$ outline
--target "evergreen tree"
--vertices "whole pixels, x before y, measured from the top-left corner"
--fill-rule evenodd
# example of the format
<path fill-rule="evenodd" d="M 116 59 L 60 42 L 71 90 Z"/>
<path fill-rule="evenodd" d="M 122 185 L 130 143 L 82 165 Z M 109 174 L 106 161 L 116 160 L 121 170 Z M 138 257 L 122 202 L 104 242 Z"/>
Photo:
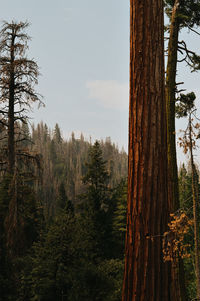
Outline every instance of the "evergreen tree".
<path fill-rule="evenodd" d="M 25 275 L 27 283 L 33 290 L 29 293 L 29 297 L 31 300 L 46 301 L 62 300 L 62 296 L 66 296 L 64 300 L 73 300 L 70 296 L 74 291 L 75 287 L 74 286 L 75 277 L 80 278 L 77 270 L 79 267 L 79 247 L 75 245 L 76 241 L 75 237 L 77 229 L 74 219 L 72 215 L 62 211 L 57 216 L 52 222 L 47 231 L 42 233 L 40 241 L 33 246 L 31 279 L 29 275 Z"/>
<path fill-rule="evenodd" d="M 187 212 L 187 213 L 191 218 L 192 216 L 192 214 L 190 214 L 190 210 L 192 212 L 192 191 L 191 186 L 192 188 L 192 181 L 191 176 L 188 172 L 186 168 L 184 163 L 183 163 L 179 170 L 179 181 L 180 199 L 180 208 Z"/>
<path fill-rule="evenodd" d="M 187 215 L 191 220 L 193 217 L 193 207 L 192 186 L 192 178 L 191 171 L 182 164 L 182 165 L 179 170 L 179 180 L 180 202 L 180 207 Z M 184 259 L 185 277 L 187 291 L 187 295 L 190 300 L 195 299 L 196 295 L 196 276 L 194 266 L 194 232 L 192 228 L 191 228 L 189 233 L 187 235 L 186 239 L 186 243 L 190 245 L 191 246 L 190 255 L 192 255 L 188 258 Z"/>
<path fill-rule="evenodd" d="M 115 247 L 114 250 L 117 255 L 118 258 L 124 258 L 125 235 L 126 231 L 126 223 L 127 203 L 127 180 L 122 180 L 115 190 L 113 195 L 112 198 L 112 202 L 114 202 L 114 210 L 112 218 L 113 220 L 113 238 Z"/>
<path fill-rule="evenodd" d="M 108 215 L 109 210 L 108 181 L 109 176 L 106 167 L 106 163 L 102 157 L 102 152 L 99 141 L 96 141 L 93 146 L 90 147 L 88 161 L 86 165 L 87 167 L 87 173 L 83 178 L 83 182 L 85 185 L 86 192 L 82 195 L 82 222 L 84 225 L 84 229 L 89 232 L 87 233 L 89 241 L 88 242 L 88 246 L 93 249 L 88 252 L 91 254 L 93 253 L 93 259 L 100 257 L 106 257 L 110 251 L 109 248 L 109 236 L 111 232 L 111 224 L 109 220 L 108 221 L 109 213 Z"/>
<path fill-rule="evenodd" d="M 59 187 L 59 191 L 57 203 L 57 209 L 60 210 L 66 210 L 66 212 L 73 213 L 74 211 L 74 207 L 72 203 L 68 198 L 66 194 L 65 187 L 64 188 L 64 184 L 62 181 Z"/>
<path fill-rule="evenodd" d="M 83 178 L 83 183 L 88 186 L 87 187 L 88 194 L 87 195 L 89 198 L 89 203 L 91 198 L 91 204 L 96 210 L 100 210 L 103 205 L 106 205 L 107 192 L 108 188 L 108 180 L 109 176 L 107 171 L 106 168 L 106 163 L 103 159 L 102 154 L 102 150 L 98 141 L 96 141 L 89 151 L 89 159 L 87 165 L 86 163 L 87 168 L 87 172 L 85 176 Z"/>
<path fill-rule="evenodd" d="M 59 144 L 62 142 L 62 138 L 60 130 L 59 125 L 56 123 L 54 131 L 54 139 L 58 145 Z"/>

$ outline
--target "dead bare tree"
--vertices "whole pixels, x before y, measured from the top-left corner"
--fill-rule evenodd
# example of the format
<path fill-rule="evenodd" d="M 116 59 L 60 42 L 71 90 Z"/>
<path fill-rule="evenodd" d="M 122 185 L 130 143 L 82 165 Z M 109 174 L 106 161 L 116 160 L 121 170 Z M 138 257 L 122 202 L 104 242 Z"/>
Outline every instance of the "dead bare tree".
<path fill-rule="evenodd" d="M 2 161 L 1 159 L 1 164 L 7 163 L 7 170 L 10 175 L 14 174 L 16 163 L 16 158 L 18 155 L 17 145 L 19 141 L 16 138 L 16 134 L 17 124 L 22 123 L 28 123 L 28 118 L 27 113 L 31 108 L 32 104 L 36 102 L 42 104 L 40 95 L 36 93 L 34 87 L 38 82 L 39 71 L 37 63 L 33 60 L 27 58 L 26 53 L 28 46 L 28 42 L 30 39 L 26 32 L 27 27 L 29 26 L 28 22 L 17 22 L 13 21 L 10 23 L 4 21 L 0 33 L 0 105 L 1 103 L 0 112 L 0 122 L 3 128 L 2 140 L 7 141 L 4 145 L 6 149 L 5 155 Z"/>
<path fill-rule="evenodd" d="M 23 197 L 20 191 L 25 187 L 24 182 L 31 169 L 29 167 L 32 161 L 39 163 L 39 158 L 37 154 L 33 153 L 26 147 L 22 147 L 22 143 L 27 137 L 23 134 L 22 125 L 27 124 L 29 119 L 28 114 L 32 107 L 33 103 L 42 104 L 41 97 L 35 90 L 35 86 L 38 82 L 39 71 L 37 63 L 33 59 L 29 59 L 26 54 L 28 47 L 28 42 L 30 38 L 26 32 L 27 27 L 29 26 L 28 22 L 17 22 L 13 21 L 10 23 L 4 21 L 0 33 L 0 121 L 1 131 L 0 136 L 2 149 L 0 159 L 0 165 L 10 182 L 7 187 L 8 195 L 7 214 L 6 212 L 4 223 L 6 235 L 6 242 L 10 255 L 14 258 L 18 255 L 23 252 L 25 243 L 24 226 L 24 219 L 19 207 L 22 207 Z M 26 176 L 24 171 L 27 170 Z"/>

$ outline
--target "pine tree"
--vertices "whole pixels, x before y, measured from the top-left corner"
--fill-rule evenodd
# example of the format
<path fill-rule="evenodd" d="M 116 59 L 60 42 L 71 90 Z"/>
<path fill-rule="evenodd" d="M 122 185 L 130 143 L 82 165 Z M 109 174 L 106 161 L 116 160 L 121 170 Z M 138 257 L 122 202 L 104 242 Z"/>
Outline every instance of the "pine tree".
<path fill-rule="evenodd" d="M 89 151 L 89 156 L 87 164 L 87 170 L 86 174 L 83 178 L 83 182 L 85 185 L 85 192 L 82 196 L 82 210 L 83 221 L 89 239 L 88 243 L 92 249 L 90 251 L 91 255 L 93 252 L 93 259 L 100 257 L 106 257 L 110 253 L 109 246 L 109 238 L 111 231 L 111 224 L 108 220 L 109 214 L 108 215 L 109 210 L 108 181 L 109 176 L 106 167 L 106 163 L 102 157 L 102 152 L 99 141 L 96 141 Z"/>
<path fill-rule="evenodd" d="M 41 233 L 40 240 L 36 243 L 34 245 L 32 249 L 31 262 L 30 268 L 32 268 L 31 271 L 26 269 L 24 275 L 25 281 L 24 285 L 29 287 L 28 295 L 30 300 L 33 295 L 34 300 L 41 301 L 62 300 L 62 297 L 68 300 L 79 300 L 70 296 L 74 296 L 74 290 L 79 288 L 74 287 L 76 281 L 80 281 L 80 275 L 79 246 L 77 245 L 76 234 L 78 231 L 74 218 L 72 215 L 62 211 L 53 219 L 50 226 L 46 230 Z M 28 298 L 23 300 L 29 300 Z"/>
<path fill-rule="evenodd" d="M 112 201 L 114 204 L 112 220 L 113 222 L 113 237 L 114 243 L 116 247 L 114 249 L 115 254 L 117 254 L 118 258 L 124 258 L 124 247 L 125 243 L 126 223 L 127 202 L 127 180 L 123 179 L 116 188 L 112 197 Z"/>
<path fill-rule="evenodd" d="M 86 163 L 87 169 L 87 173 L 83 178 L 83 183 L 87 185 L 88 185 L 88 194 L 91 199 L 93 203 L 94 209 L 95 207 L 98 211 L 100 209 L 102 205 L 105 205 L 107 194 L 106 196 L 106 192 L 108 187 L 108 180 L 109 176 L 107 171 L 106 168 L 106 163 L 107 162 L 103 161 L 102 152 L 99 141 L 96 141 L 89 151 L 89 159 L 87 165 Z"/>
<path fill-rule="evenodd" d="M 60 129 L 58 124 L 56 123 L 54 131 L 54 138 L 57 144 L 60 144 L 62 142 L 62 138 Z"/>
<path fill-rule="evenodd" d="M 68 198 L 66 194 L 65 187 L 64 188 L 64 184 L 62 181 L 59 187 L 59 191 L 57 203 L 56 206 L 57 204 L 57 209 L 58 211 L 63 210 L 69 213 L 73 214 L 74 212 L 74 207 L 72 203 Z"/>

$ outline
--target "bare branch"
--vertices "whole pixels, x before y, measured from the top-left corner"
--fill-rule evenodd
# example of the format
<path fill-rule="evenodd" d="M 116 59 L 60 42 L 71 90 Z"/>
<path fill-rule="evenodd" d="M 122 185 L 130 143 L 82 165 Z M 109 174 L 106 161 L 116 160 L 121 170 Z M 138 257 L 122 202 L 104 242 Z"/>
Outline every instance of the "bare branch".
<path fill-rule="evenodd" d="M 193 27 L 188 26 L 189 29 L 195 33 L 200 36 L 200 33 L 192 28 Z"/>

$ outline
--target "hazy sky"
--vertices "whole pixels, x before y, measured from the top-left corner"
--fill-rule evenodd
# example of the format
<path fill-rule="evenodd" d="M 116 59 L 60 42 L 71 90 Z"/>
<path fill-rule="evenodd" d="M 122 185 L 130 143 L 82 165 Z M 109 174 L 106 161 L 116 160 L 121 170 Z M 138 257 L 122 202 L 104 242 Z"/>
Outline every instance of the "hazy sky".
<path fill-rule="evenodd" d="M 59 0 L 55 1 L 49 0 L 32 1 L 26 0 L 6 0 L 1 5 L 1 20 L 28 20 L 31 24 L 28 32 L 32 37 L 30 44 L 29 56 L 34 57 L 38 63 L 42 75 L 39 80 L 38 90 L 43 94 L 46 108 L 33 111 L 34 123 L 42 120 L 52 127 L 58 122 L 65 137 L 73 131 L 78 133 L 82 132 L 89 137 L 101 139 L 109 136 L 121 146 L 127 147 L 128 109 L 128 83 L 129 37 L 129 1 L 123 0 Z"/>
<path fill-rule="evenodd" d="M 29 57 L 34 58 L 40 67 L 41 75 L 37 89 L 43 95 L 46 107 L 39 110 L 35 109 L 32 115 L 34 123 L 44 120 L 52 129 L 57 121 L 60 126 L 64 137 L 68 137 L 73 130 L 78 137 L 81 131 L 89 138 L 90 134 L 94 140 L 110 136 L 114 142 L 118 143 L 119 147 L 124 146 L 127 150 L 128 130 L 128 96 L 129 66 L 129 0 L 37 0 L 33 1 L 27 0 L 8 0 L 1 3 L 1 20 L 11 21 L 12 20 L 23 21 L 27 20 L 31 23 L 28 32 L 32 37 L 30 44 Z M 200 98 L 200 74 L 192 74 L 183 65 L 179 70 L 179 79 L 185 81 L 185 87 L 196 92 Z M 200 40 L 198 36 L 190 35 L 189 45 L 193 48 L 199 49 Z M 184 127 L 183 121 L 177 126 Z M 183 33 L 183 38 L 187 37 L 187 32 Z"/>

